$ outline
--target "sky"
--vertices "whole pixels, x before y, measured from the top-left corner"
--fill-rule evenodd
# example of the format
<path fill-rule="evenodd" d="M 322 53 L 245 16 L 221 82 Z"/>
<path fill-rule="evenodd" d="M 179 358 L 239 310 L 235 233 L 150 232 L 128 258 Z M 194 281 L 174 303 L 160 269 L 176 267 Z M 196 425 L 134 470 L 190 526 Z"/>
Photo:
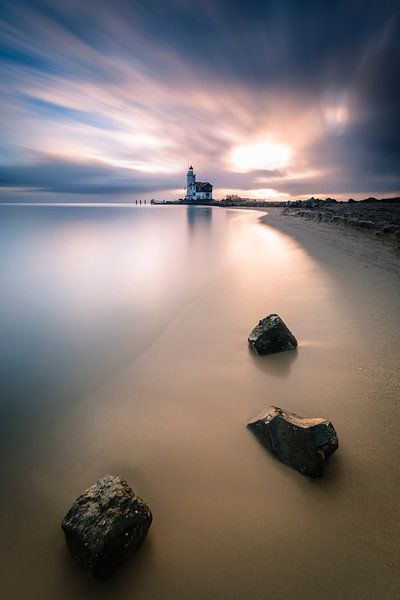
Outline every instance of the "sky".
<path fill-rule="evenodd" d="M 400 77 L 400 37 L 398 1 L 368 0 L 204 0 L 200 3 L 187 0 L 0 0 L 0 201 L 123 201 L 140 198 L 173 199 L 183 196 L 188 164 L 193 164 L 199 180 L 212 182 L 217 200 L 230 193 L 256 199 L 289 200 L 311 196 L 340 198 L 400 195 Z"/>

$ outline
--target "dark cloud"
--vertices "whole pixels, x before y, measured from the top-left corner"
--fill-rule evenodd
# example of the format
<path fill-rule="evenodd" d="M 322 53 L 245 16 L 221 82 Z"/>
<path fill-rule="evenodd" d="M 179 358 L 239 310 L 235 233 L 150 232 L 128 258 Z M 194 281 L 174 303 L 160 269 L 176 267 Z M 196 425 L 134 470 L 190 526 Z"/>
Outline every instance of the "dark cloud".
<path fill-rule="evenodd" d="M 0 167 L 0 186 L 5 188 L 16 187 L 28 188 L 32 191 L 37 191 L 61 193 L 97 195 L 120 194 L 143 194 L 155 191 L 172 189 L 176 187 L 174 179 L 140 173 L 130 169 L 123 170 L 95 163 L 77 163 L 70 161 L 43 158 L 33 163 L 4 167 Z"/>
<path fill-rule="evenodd" d="M 247 2 L 240 0 L 208 0 L 204 7 L 190 1 L 174 0 L 167 2 L 161 0 L 133 1 L 116 0 L 113 4 L 117 13 L 156 45 L 173 47 L 195 67 L 201 67 L 208 73 L 215 71 L 220 78 L 244 81 L 255 86 L 278 85 L 318 90 L 327 83 L 344 85 L 349 82 L 367 53 L 381 44 L 382 35 L 388 34 L 388 46 L 396 44 L 396 26 L 391 26 L 398 17 L 397 3 L 393 1 L 340 0 L 330 3 L 317 0 L 254 0 Z M 127 40 L 121 41 L 122 48 L 136 50 L 136 44 Z M 394 62 L 388 66 L 391 73 L 395 73 L 396 66 Z"/>

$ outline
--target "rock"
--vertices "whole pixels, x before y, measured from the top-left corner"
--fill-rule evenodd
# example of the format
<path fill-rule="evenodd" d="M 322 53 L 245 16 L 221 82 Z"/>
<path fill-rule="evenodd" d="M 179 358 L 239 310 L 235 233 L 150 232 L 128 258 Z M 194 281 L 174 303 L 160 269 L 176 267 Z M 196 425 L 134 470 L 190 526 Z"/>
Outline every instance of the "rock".
<path fill-rule="evenodd" d="M 361 232 L 377 233 L 378 237 L 395 244 L 397 250 L 400 237 L 400 198 L 389 198 L 378 200 L 371 198 L 361 201 L 355 201 L 351 199 L 347 202 L 322 202 L 317 205 L 312 205 L 307 201 L 298 201 L 289 203 L 284 210 L 285 214 L 295 217 L 300 217 L 317 221 L 331 223 L 336 225 L 356 228 Z"/>
<path fill-rule="evenodd" d="M 258 325 L 252 330 L 248 338 L 250 346 L 255 350 L 257 354 L 262 355 L 271 354 L 295 349 L 298 345 L 296 338 L 290 331 L 280 317 L 276 314 L 271 314 L 259 321 Z"/>
<path fill-rule="evenodd" d="M 97 579 L 107 579 L 125 558 L 139 548 L 146 536 L 152 521 L 152 514 L 145 502 L 134 493 L 125 480 L 115 476 L 109 475 L 100 479 L 80 496 L 76 500 L 62 522 L 67 544 L 74 559 L 79 565 L 91 571 Z"/>
<path fill-rule="evenodd" d="M 283 462 L 304 475 L 317 477 L 322 476 L 325 462 L 338 447 L 338 440 L 336 432 L 332 424 L 327 420 L 320 418 L 304 418 L 271 405 L 268 409 L 250 421 L 248 427 L 265 447 Z"/>

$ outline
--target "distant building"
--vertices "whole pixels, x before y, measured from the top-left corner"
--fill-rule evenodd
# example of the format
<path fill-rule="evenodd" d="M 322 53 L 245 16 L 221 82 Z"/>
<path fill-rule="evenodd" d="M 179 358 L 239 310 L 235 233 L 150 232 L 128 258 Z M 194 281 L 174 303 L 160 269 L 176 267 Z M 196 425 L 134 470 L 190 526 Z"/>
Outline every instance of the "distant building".
<path fill-rule="evenodd" d="M 190 166 L 187 175 L 187 183 L 185 201 L 191 201 L 212 200 L 212 194 L 213 186 L 208 182 L 196 182 L 196 175 L 193 170 L 193 166 Z"/>

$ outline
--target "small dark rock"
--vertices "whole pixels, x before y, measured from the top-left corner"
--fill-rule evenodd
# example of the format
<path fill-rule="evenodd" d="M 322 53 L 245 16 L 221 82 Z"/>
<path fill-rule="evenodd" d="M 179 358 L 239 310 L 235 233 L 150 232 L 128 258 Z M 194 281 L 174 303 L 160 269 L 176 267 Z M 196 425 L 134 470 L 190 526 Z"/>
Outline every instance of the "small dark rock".
<path fill-rule="evenodd" d="M 338 447 L 338 440 L 336 432 L 332 424 L 328 421 L 321 418 L 304 418 L 277 407 L 272 406 L 250 421 L 247 426 L 267 449 L 276 455 L 281 461 L 304 475 L 315 477 L 322 476 L 325 463 L 330 456 Z"/>
<path fill-rule="evenodd" d="M 91 571 L 97 579 L 107 579 L 125 558 L 139 548 L 146 536 L 152 521 L 152 514 L 145 502 L 134 493 L 125 480 L 119 477 L 109 475 L 100 479 L 83 493 L 74 503 L 62 522 L 62 527 L 64 531 L 68 547 L 75 561 L 81 566 Z"/>
<path fill-rule="evenodd" d="M 277 314 L 271 314 L 259 321 L 258 325 L 252 330 L 248 338 L 249 345 L 255 350 L 257 354 L 262 355 L 271 354 L 295 349 L 298 345 L 296 338 Z"/>

